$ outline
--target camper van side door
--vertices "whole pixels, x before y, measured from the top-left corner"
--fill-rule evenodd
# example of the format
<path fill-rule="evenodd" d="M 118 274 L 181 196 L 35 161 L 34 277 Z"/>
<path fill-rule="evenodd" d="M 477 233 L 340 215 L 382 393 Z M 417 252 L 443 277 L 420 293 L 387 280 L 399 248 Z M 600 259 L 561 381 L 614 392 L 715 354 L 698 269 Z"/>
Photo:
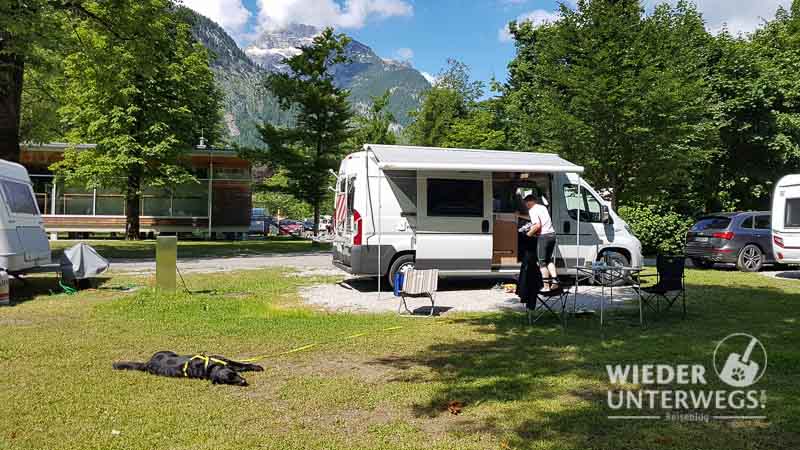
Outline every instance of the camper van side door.
<path fill-rule="evenodd" d="M 416 268 L 436 268 L 446 271 L 476 271 L 491 270 L 493 237 L 491 183 L 491 174 L 487 173 L 421 172 L 418 177 L 418 223 L 416 247 Z"/>

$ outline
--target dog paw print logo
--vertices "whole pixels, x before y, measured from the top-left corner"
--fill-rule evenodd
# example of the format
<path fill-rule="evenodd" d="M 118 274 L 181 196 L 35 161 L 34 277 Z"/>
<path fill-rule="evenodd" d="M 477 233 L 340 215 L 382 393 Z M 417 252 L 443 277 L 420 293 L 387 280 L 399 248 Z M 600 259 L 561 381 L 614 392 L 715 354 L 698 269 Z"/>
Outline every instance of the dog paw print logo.
<path fill-rule="evenodd" d="M 714 368 L 721 381 L 733 387 L 740 388 L 746 388 L 756 383 L 764 374 L 767 363 L 767 355 L 763 344 L 756 338 L 751 335 L 743 333 L 736 333 L 726 337 L 717 344 L 714 353 Z M 718 364 L 724 361 L 720 371 Z M 738 349 L 744 349 L 740 354 Z"/>

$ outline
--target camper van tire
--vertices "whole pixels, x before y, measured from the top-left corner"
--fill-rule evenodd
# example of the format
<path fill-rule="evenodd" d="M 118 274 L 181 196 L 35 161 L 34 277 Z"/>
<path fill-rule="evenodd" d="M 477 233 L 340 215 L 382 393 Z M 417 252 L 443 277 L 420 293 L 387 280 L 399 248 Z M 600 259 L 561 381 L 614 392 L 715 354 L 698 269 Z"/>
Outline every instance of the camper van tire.
<path fill-rule="evenodd" d="M 410 269 L 414 268 L 415 259 L 415 255 L 406 253 L 407 254 L 402 254 L 395 259 L 390 268 L 387 274 L 389 284 L 393 289 L 394 287 L 395 274 L 403 272 Z"/>
<path fill-rule="evenodd" d="M 760 248 L 754 244 L 748 244 L 741 250 L 737 259 L 737 267 L 740 271 L 747 272 L 758 272 L 762 268 L 764 260 L 764 255 Z"/>
<path fill-rule="evenodd" d="M 612 267 L 630 267 L 630 259 L 620 251 L 614 250 L 604 250 L 598 257 L 598 261 L 602 261 Z M 610 278 L 607 283 L 603 283 L 607 285 L 622 286 L 630 284 L 630 276 L 615 272 L 603 276 Z"/>

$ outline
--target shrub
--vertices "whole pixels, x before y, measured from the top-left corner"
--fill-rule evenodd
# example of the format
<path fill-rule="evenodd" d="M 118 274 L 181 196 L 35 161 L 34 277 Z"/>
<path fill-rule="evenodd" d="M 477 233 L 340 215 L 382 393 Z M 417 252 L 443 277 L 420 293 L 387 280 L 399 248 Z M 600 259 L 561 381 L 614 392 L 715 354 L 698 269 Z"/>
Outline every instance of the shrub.
<path fill-rule="evenodd" d="M 656 205 L 646 205 L 636 204 L 620 207 L 619 212 L 620 216 L 626 221 L 642 244 L 642 251 L 644 255 L 667 254 L 682 254 L 684 250 L 685 235 L 693 223 L 692 219 L 672 211 L 661 211 Z"/>

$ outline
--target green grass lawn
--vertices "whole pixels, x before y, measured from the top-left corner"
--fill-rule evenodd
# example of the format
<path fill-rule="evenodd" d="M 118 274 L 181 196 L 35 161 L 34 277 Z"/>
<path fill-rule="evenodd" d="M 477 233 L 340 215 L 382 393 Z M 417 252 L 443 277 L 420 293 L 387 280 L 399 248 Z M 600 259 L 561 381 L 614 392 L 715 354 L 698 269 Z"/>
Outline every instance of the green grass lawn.
<path fill-rule="evenodd" d="M 333 314 L 309 309 L 298 302 L 298 288 L 318 280 L 301 279 L 276 270 L 187 276 L 187 284 L 199 294 L 155 295 L 147 286 L 149 279 L 114 277 L 100 288 L 73 296 L 45 294 L 56 285 L 45 277 L 15 290 L 22 303 L 0 309 L 0 402 L 4 406 L 0 426 L 0 448 L 29 449 L 314 449 L 384 448 L 421 449 L 755 449 L 800 448 L 800 334 L 798 330 L 800 282 L 774 280 L 758 275 L 724 271 L 690 271 L 688 275 L 690 302 L 686 321 L 674 314 L 639 328 L 617 314 L 602 330 L 596 318 L 574 318 L 564 332 L 554 321 L 528 326 L 520 314 L 459 315 L 435 320 L 402 318 L 392 315 Z M 765 422 L 694 423 L 613 421 L 608 419 L 606 363 L 709 364 L 716 341 L 733 332 L 748 332 L 760 338 L 769 353 L 769 367 L 757 387 L 768 395 Z M 184 353 L 208 351 L 236 358 L 278 352 L 312 342 L 329 342 L 307 351 L 266 360 L 264 373 L 247 374 L 250 387 L 214 386 L 205 381 L 154 377 L 144 373 L 111 371 L 114 360 L 144 360 L 155 351 L 168 349 Z M 445 410 L 449 401 L 464 402 L 463 414 L 455 416 Z M 146 286 L 130 294 L 118 289 L 136 284 Z M 710 388 L 722 388 L 712 372 Z M 350 339 L 342 338 L 360 332 L 373 333 Z M 383 333 L 379 330 L 396 326 L 403 328 Z"/>
<path fill-rule="evenodd" d="M 330 250 L 330 243 L 315 244 L 309 240 L 287 237 L 276 237 L 263 240 L 231 241 L 179 241 L 178 258 L 217 257 L 255 256 L 275 253 L 286 253 L 320 251 Z M 116 240 L 90 240 L 85 242 L 92 246 L 102 255 L 107 258 L 118 259 L 155 259 L 155 240 L 132 241 Z M 51 241 L 51 248 L 55 257 L 64 249 L 75 245 L 78 241 L 65 240 Z"/>

